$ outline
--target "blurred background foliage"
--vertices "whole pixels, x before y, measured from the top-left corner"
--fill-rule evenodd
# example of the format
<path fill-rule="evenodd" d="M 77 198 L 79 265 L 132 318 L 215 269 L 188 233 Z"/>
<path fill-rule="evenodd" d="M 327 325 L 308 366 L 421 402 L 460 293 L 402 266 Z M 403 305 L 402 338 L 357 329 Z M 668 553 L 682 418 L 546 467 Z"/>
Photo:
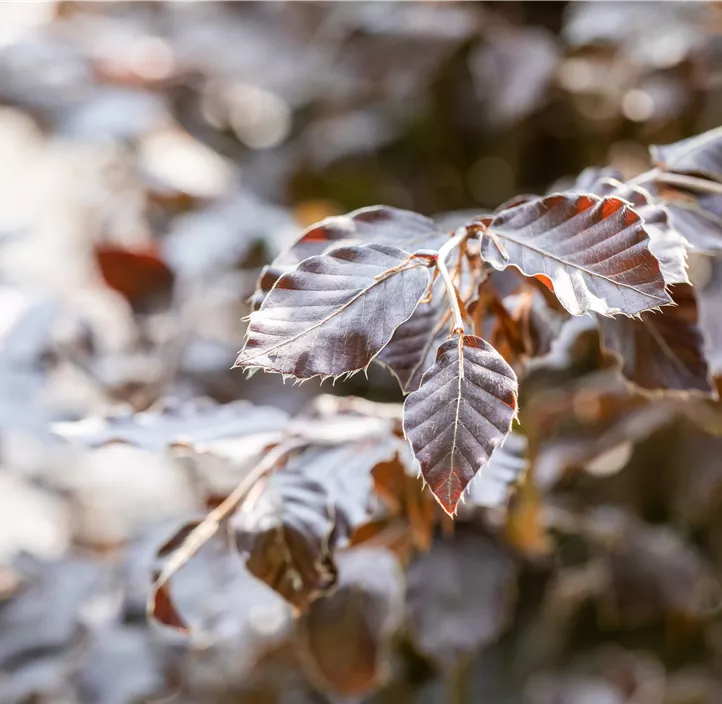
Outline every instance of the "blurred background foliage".
<path fill-rule="evenodd" d="M 591 165 L 612 165 L 628 178 L 648 168 L 647 144 L 673 142 L 722 123 L 722 5 L 702 2 L 269 2 L 265 3 L 21 2 L 0 5 L 0 701 L 9 704 L 123 704 L 148 701 L 289 703 L 338 701 L 560 704 L 715 704 L 721 701 L 722 637 L 718 581 L 722 567 L 722 428 L 715 403 L 647 398 L 631 393 L 601 358 L 597 333 L 584 325 L 572 331 L 522 391 L 522 418 L 535 465 L 504 519 L 436 526 L 433 546 L 411 562 L 405 581 L 391 551 L 352 550 L 342 559 L 340 589 L 293 626 L 288 605 L 220 549 L 211 548 L 183 573 L 176 596 L 203 626 L 191 641 L 149 627 L 144 611 L 153 554 L 175 526 L 215 504 L 247 470 L 207 451 L 196 458 L 166 452 L 169 432 L 155 426 L 123 443 L 64 444 L 50 431 L 52 423 L 145 410 L 174 399 L 228 403 L 234 433 L 257 422 L 264 433 L 317 395 L 318 385 L 284 386 L 278 377 L 231 372 L 259 269 L 309 225 L 329 215 L 380 202 L 455 221 L 459 211 L 480 213 L 519 193 L 542 193 Z M 328 391 L 388 402 L 402 398 L 389 374 L 376 368 Z M 706 293 L 706 316 L 719 312 L 719 258 L 691 257 L 690 267 Z M 708 340 L 713 373 L 722 374 L 722 340 Z M 262 419 L 243 400 L 270 407 Z M 190 435 L 200 439 L 205 410 Z"/>

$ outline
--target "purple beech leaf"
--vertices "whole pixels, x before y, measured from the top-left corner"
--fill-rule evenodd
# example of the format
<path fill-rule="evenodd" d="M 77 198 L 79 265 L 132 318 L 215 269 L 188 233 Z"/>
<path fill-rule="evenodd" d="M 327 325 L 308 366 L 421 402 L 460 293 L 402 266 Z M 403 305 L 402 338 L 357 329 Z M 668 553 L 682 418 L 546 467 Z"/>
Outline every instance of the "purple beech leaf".
<path fill-rule="evenodd" d="M 399 247 L 410 252 L 420 249 L 437 249 L 448 235 L 440 233 L 434 221 L 429 218 L 414 212 L 385 206 L 373 206 L 360 209 L 345 215 L 329 217 L 309 227 L 291 247 L 277 256 L 262 272 L 253 301 L 257 309 L 278 279 L 284 274 L 294 270 L 302 261 L 310 257 L 325 254 L 337 247 L 370 244 L 386 244 Z"/>
<path fill-rule="evenodd" d="M 564 307 L 574 315 L 595 311 L 604 315 L 619 313 L 633 315 L 671 302 L 657 259 L 649 250 L 650 239 L 644 229 L 642 219 L 625 201 L 612 197 L 600 198 L 590 195 L 556 194 L 511 208 L 498 214 L 488 222 L 488 233 L 482 234 L 481 251 L 484 259 L 501 271 L 512 264 L 525 275 L 539 277 L 552 288 Z"/>
<path fill-rule="evenodd" d="M 700 255 L 692 269 L 692 277 L 700 314 L 699 323 L 705 342 L 705 354 L 714 376 L 722 376 L 722 255 L 711 257 Z"/>
<path fill-rule="evenodd" d="M 436 350 L 448 335 L 450 312 L 448 303 L 440 280 L 434 287 L 432 299 L 427 303 L 420 303 L 410 318 L 397 328 L 389 342 L 378 355 L 377 360 L 387 366 L 397 379 L 403 391 L 407 393 L 418 390 L 423 373 L 432 365 L 436 355 Z"/>
<path fill-rule="evenodd" d="M 251 314 L 246 344 L 235 363 L 235 367 L 262 368 L 303 379 L 319 376 L 336 376 L 364 369 L 389 341 L 397 327 L 411 316 L 428 288 L 431 273 L 422 259 L 409 262 L 409 253 L 390 245 L 373 244 L 338 248 L 328 254 L 307 259 L 294 271 L 283 275 L 266 298 L 260 310 Z"/>
<path fill-rule="evenodd" d="M 663 170 L 682 174 L 700 175 L 722 183 L 722 128 L 718 127 L 702 134 L 667 145 L 652 145 L 650 150 L 653 161 Z"/>
<path fill-rule="evenodd" d="M 516 412 L 517 380 L 513 370 L 499 354 L 485 341 L 472 335 L 456 335 L 438 348 L 435 365 L 424 374 L 420 388 L 407 397 L 404 408 L 404 430 L 419 463 L 422 476 L 445 511 L 454 516 L 459 501 L 469 482 L 486 463 L 509 431 Z"/>
<path fill-rule="evenodd" d="M 677 284 L 670 289 L 676 306 L 666 307 L 659 311 L 643 313 L 639 319 L 626 318 L 604 319 L 599 320 L 604 346 L 619 357 L 623 373 L 628 380 L 640 388 L 652 391 L 670 391 L 715 393 L 703 349 L 704 339 L 697 323 L 698 315 L 696 299 L 692 287 L 687 284 Z"/>
<path fill-rule="evenodd" d="M 665 188 L 659 191 L 659 197 L 669 213 L 670 219 L 675 228 L 685 239 L 694 250 L 703 253 L 714 253 L 722 251 L 722 196 L 710 193 L 695 192 L 679 189 Z"/>
<path fill-rule="evenodd" d="M 510 552 L 491 536 L 476 532 L 461 523 L 453 536 L 437 538 L 430 550 L 417 556 L 408 568 L 406 601 L 408 628 L 412 641 L 418 650 L 448 672 L 482 648 L 492 643 L 505 631 L 515 599 L 517 564 Z"/>

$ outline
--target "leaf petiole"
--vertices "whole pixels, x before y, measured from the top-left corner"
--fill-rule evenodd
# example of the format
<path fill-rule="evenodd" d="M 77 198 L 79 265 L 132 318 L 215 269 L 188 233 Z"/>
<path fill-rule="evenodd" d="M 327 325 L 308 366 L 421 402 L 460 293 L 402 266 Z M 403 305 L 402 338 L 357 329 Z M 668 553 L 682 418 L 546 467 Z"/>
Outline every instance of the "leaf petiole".
<path fill-rule="evenodd" d="M 446 259 L 452 251 L 460 245 L 468 236 L 468 231 L 466 227 L 462 227 L 457 230 L 452 237 L 439 248 L 436 260 L 436 265 L 439 273 L 446 287 L 449 298 L 451 308 L 454 318 L 454 327 L 453 332 L 464 333 L 464 321 L 459 302 L 459 295 L 450 275 L 446 263 Z"/>

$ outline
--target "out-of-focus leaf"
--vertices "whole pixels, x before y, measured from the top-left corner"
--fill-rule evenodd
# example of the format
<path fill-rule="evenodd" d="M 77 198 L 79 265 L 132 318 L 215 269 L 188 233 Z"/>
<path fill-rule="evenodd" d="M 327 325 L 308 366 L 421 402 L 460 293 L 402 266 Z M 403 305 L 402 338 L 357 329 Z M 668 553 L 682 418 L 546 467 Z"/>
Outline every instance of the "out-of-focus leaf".
<path fill-rule="evenodd" d="M 116 245 L 102 244 L 95 247 L 95 255 L 105 283 L 111 288 L 119 292 L 135 308 L 144 309 L 155 303 L 167 303 L 170 298 L 175 278 L 173 273 L 154 249 L 140 250 L 131 250 Z"/>
<path fill-rule="evenodd" d="M 699 323 L 705 342 L 705 355 L 714 376 L 722 375 L 722 256 L 711 257 L 703 256 L 696 260 L 696 265 L 692 271 L 692 279 L 699 312 Z"/>
<path fill-rule="evenodd" d="M 421 260 L 408 262 L 409 254 L 395 246 L 373 245 L 340 247 L 325 255 L 307 259 L 294 271 L 283 275 L 266 298 L 260 310 L 251 314 L 246 343 L 234 366 L 251 369 L 259 367 L 299 378 L 318 376 L 335 376 L 364 369 L 391 338 L 397 327 L 411 316 L 428 287 L 430 278 L 428 269 Z"/>
<path fill-rule="evenodd" d="M 701 134 L 668 145 L 651 145 L 650 150 L 652 158 L 660 168 L 675 173 L 699 175 L 722 183 L 722 128 L 717 128 Z"/>
<path fill-rule="evenodd" d="M 516 564 L 509 552 L 493 538 L 460 526 L 453 536 L 438 538 L 428 552 L 420 554 L 410 566 L 407 575 L 407 609 L 408 627 L 413 641 L 417 648 L 445 670 L 449 670 L 500 636 L 507 624 L 508 612 L 515 599 Z"/>
<path fill-rule="evenodd" d="M 433 220 L 414 212 L 385 206 L 372 206 L 354 211 L 346 215 L 329 217 L 309 227 L 289 249 L 281 253 L 262 273 L 254 300 L 256 307 L 260 305 L 277 280 L 284 274 L 294 270 L 302 261 L 312 256 L 319 256 L 340 247 L 370 244 L 386 244 L 403 249 L 411 253 L 420 249 L 436 249 L 447 237 L 439 232 Z"/>
<path fill-rule="evenodd" d="M 478 337 L 459 334 L 439 347 L 435 364 L 424 376 L 420 388 L 408 396 L 404 408 L 404 429 L 419 463 L 422 475 L 440 504 L 449 515 L 453 515 L 466 486 L 487 461 L 509 431 L 516 412 L 517 381 L 513 370 L 493 348 Z"/>
<path fill-rule="evenodd" d="M 515 266 L 528 276 L 540 277 L 552 288 L 562 304 L 570 313 L 578 315 L 591 310 L 606 315 L 621 313 L 629 315 L 670 303 L 658 261 L 649 250 L 650 241 L 644 230 L 641 217 L 623 201 L 613 197 L 575 196 L 558 194 L 517 206 L 498 214 L 488 222 L 488 232 L 482 235 L 482 257 L 498 269 Z"/>
<path fill-rule="evenodd" d="M 529 467 L 529 461 L 527 457 L 527 439 L 518 432 L 511 432 L 500 446 L 495 450 L 490 459 L 470 483 L 464 500 L 466 505 L 472 507 L 494 508 L 506 506 L 517 484 L 522 481 Z"/>
<path fill-rule="evenodd" d="M 659 197 L 664 204 L 670 215 L 671 222 L 692 248 L 700 252 L 714 253 L 722 250 L 722 195 L 695 191 L 687 189 L 662 187 L 658 189 Z"/>
<path fill-rule="evenodd" d="M 299 469 L 285 468 L 269 477 L 261 488 L 242 505 L 233 518 L 231 524 L 239 551 L 246 556 L 246 565 L 252 574 L 270 586 L 297 608 L 304 611 L 315 598 L 329 590 L 336 582 L 337 573 L 332 554 L 331 538 L 335 527 L 334 505 L 326 487 L 318 481 L 307 476 Z"/>
<path fill-rule="evenodd" d="M 248 443 L 251 436 L 260 436 L 262 444 L 257 449 L 277 441 L 289 422 L 288 415 L 279 409 L 254 405 L 246 401 L 236 401 L 222 406 L 208 399 L 200 399 L 189 402 L 181 402 L 172 398 L 167 398 L 150 410 L 140 413 L 128 413 L 102 418 L 91 418 L 81 421 L 55 424 L 54 429 L 57 434 L 69 440 L 82 443 L 90 447 L 98 447 L 107 443 L 120 442 L 151 450 L 161 451 L 173 445 L 183 445 L 204 449 L 210 442 L 223 440 L 236 441 L 245 437 Z"/>
<path fill-rule="evenodd" d="M 696 299 L 691 284 L 677 284 L 671 288 L 672 299 L 676 305 L 665 307 L 658 312 L 644 312 L 639 319 L 627 318 L 600 318 L 599 322 L 605 347 L 617 355 L 626 378 L 637 386 L 650 391 L 692 391 L 713 395 L 714 391 L 703 349 L 703 336 L 697 325 L 698 316 Z"/>
<path fill-rule="evenodd" d="M 317 681 L 324 690 L 330 689 L 344 696 L 360 696 L 379 686 L 384 678 L 390 644 L 389 638 L 398 627 L 403 617 L 403 575 L 396 559 L 388 550 L 360 547 L 337 555 L 339 575 L 336 588 L 332 593 L 316 599 L 302 617 L 299 626 L 299 642 L 301 659 L 311 679 Z"/>
<path fill-rule="evenodd" d="M 388 344 L 382 349 L 376 359 L 388 367 L 397 378 L 404 392 L 409 393 L 418 389 L 423 375 L 433 363 L 438 347 L 448 335 L 448 321 L 450 317 L 449 307 L 441 285 L 437 283 L 434 287 L 431 301 L 420 303 L 410 318 L 397 328 Z"/>

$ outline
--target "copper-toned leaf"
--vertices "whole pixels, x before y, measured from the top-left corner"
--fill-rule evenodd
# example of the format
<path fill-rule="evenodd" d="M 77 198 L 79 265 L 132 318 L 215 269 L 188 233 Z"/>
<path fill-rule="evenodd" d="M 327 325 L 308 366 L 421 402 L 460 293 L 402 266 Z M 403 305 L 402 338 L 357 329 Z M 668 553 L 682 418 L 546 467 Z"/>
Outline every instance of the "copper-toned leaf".
<path fill-rule="evenodd" d="M 543 276 L 550 281 L 559 300 L 569 312 L 576 315 L 592 310 L 605 315 L 620 313 L 629 315 L 670 303 L 658 261 L 649 249 L 650 240 L 644 230 L 641 217 L 625 202 L 615 197 L 600 198 L 589 195 L 556 194 L 503 211 L 494 217 L 488 225 L 489 232 L 482 235 L 482 257 L 498 269 L 515 266 L 528 276 Z"/>
<path fill-rule="evenodd" d="M 110 244 L 102 244 L 95 247 L 95 256 L 104 280 L 109 287 L 114 289 L 124 296 L 131 305 L 141 307 L 156 301 L 167 300 L 174 283 L 174 275 L 154 248 L 133 250 Z"/>
<path fill-rule="evenodd" d="M 190 631 L 189 626 L 179 613 L 175 605 L 170 592 L 170 584 L 163 584 L 154 590 L 149 610 L 149 615 L 163 625 L 168 627 L 183 634 L 188 634 Z"/>
<path fill-rule="evenodd" d="M 667 145 L 654 145 L 650 147 L 652 157 L 658 166 L 664 170 L 683 174 L 700 175 L 722 183 L 722 128 L 717 128 L 702 134 Z"/>
<path fill-rule="evenodd" d="M 281 277 L 258 310 L 251 314 L 247 341 L 236 362 L 237 367 L 264 369 L 303 378 L 318 376 L 335 376 L 364 369 L 391 338 L 397 327 L 411 316 L 428 287 L 430 275 L 422 260 L 409 261 L 409 254 L 395 246 L 373 244 L 338 248 L 326 255 L 306 259 L 296 270 Z"/>
<path fill-rule="evenodd" d="M 429 552 L 420 554 L 410 566 L 407 575 L 407 607 L 409 632 L 416 647 L 444 669 L 449 670 L 484 646 L 494 641 L 504 630 L 515 595 L 516 564 L 510 553 L 491 537 L 460 526 L 454 535 L 437 539 Z"/>
<path fill-rule="evenodd" d="M 293 270 L 305 259 L 327 253 L 333 249 L 344 246 L 371 244 L 388 244 L 413 252 L 419 249 L 436 248 L 442 243 L 446 236 L 439 233 L 433 220 L 414 212 L 385 206 L 372 206 L 354 211 L 346 215 L 329 217 L 309 227 L 289 249 L 281 253 L 262 273 L 253 302 L 258 308 L 279 277 Z"/>
<path fill-rule="evenodd" d="M 246 564 L 250 572 L 273 588 L 288 601 L 299 609 L 305 609 L 312 600 L 332 587 L 336 580 L 336 569 L 331 555 L 330 542 L 334 526 L 334 511 L 331 499 L 325 487 L 317 481 L 287 467 L 268 478 L 263 486 L 240 507 L 231 522 L 239 551 L 247 557 Z"/>
<path fill-rule="evenodd" d="M 599 321 L 605 347 L 618 355 L 624 374 L 629 381 L 645 390 L 694 391 L 710 394 L 714 393 L 703 349 L 704 340 L 697 324 L 697 305 L 692 287 L 688 284 L 676 284 L 671 291 L 675 306 L 668 306 L 659 311 L 643 313 L 640 319 L 625 318 L 603 319 Z"/>
<path fill-rule="evenodd" d="M 347 697 L 358 697 L 379 686 L 384 678 L 391 636 L 400 624 L 403 614 L 403 574 L 395 557 L 385 549 L 360 547 L 338 555 L 339 577 L 337 587 L 333 592 L 314 601 L 299 623 L 299 650 L 304 668 L 312 680 L 325 690 L 329 689 Z"/>
<path fill-rule="evenodd" d="M 513 370 L 493 348 L 480 338 L 469 335 L 457 335 L 439 347 L 435 365 L 424 375 L 420 388 L 408 396 L 404 408 L 404 430 L 420 466 L 421 474 L 446 512 L 453 515 L 466 486 L 488 460 L 509 431 L 516 412 L 517 380 Z"/>
<path fill-rule="evenodd" d="M 389 342 L 378 355 L 377 360 L 387 366 L 397 378 L 403 391 L 407 393 L 417 390 L 421 382 L 422 375 L 433 364 L 437 348 L 448 335 L 450 313 L 448 304 L 441 286 L 437 284 L 434 288 L 432 300 L 420 303 L 410 318 L 397 328 Z"/>

